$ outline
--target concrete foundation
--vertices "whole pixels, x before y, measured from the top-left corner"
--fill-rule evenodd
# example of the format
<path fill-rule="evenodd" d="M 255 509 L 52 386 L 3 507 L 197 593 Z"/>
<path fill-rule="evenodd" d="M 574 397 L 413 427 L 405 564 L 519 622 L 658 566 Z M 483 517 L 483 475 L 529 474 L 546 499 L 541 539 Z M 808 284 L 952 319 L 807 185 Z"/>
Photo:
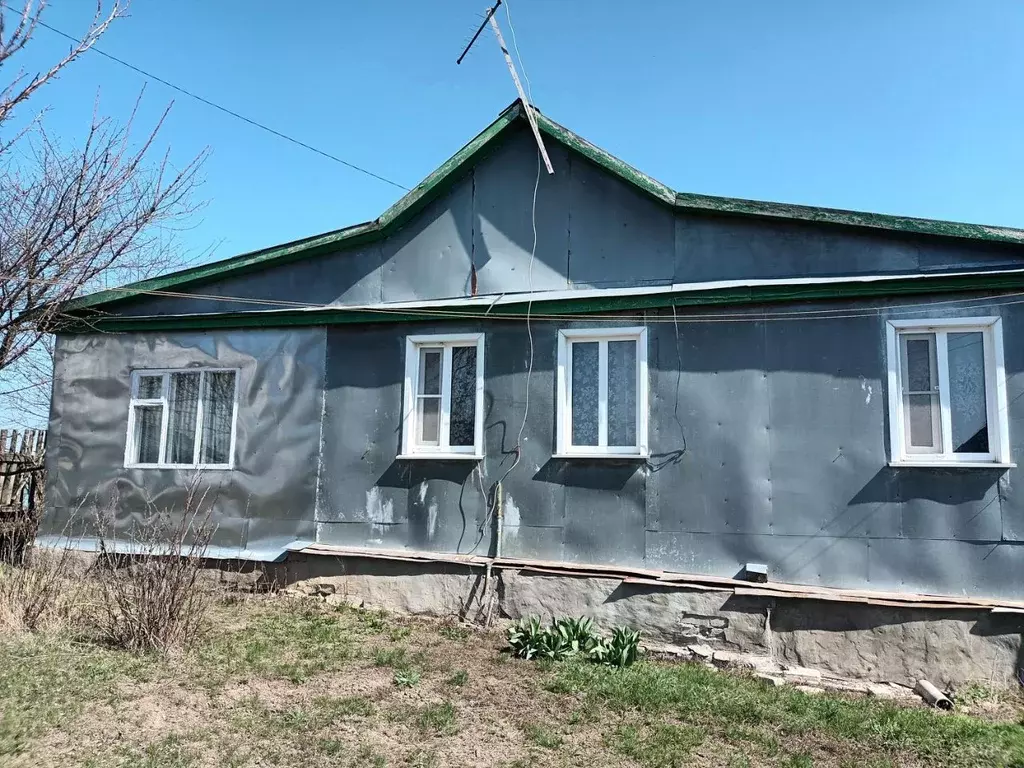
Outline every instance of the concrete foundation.
<path fill-rule="evenodd" d="M 410 562 L 357 557 L 329 557 L 299 554 L 265 567 L 260 578 L 292 592 L 409 614 L 478 620 L 490 612 L 494 618 L 517 619 L 536 614 L 545 620 L 558 616 L 590 616 L 602 630 L 625 624 L 642 630 L 645 642 L 684 649 L 696 644 L 713 650 L 766 656 L 781 664 L 813 668 L 838 677 L 912 685 L 923 677 L 943 687 L 978 681 L 991 686 L 1014 685 L 1021 665 L 1023 615 L 994 613 L 988 609 L 947 609 L 890 607 L 799 598 L 737 596 L 731 590 L 635 583 L 616 578 L 551 575 L 522 570 L 493 569 L 489 584 L 483 567 L 439 562 Z"/>

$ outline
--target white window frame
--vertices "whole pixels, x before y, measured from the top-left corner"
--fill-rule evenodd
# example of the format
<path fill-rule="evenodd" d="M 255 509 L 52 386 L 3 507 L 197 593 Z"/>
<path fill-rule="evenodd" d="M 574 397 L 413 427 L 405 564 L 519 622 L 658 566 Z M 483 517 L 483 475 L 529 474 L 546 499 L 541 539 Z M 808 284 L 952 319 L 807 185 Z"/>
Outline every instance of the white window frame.
<path fill-rule="evenodd" d="M 947 467 L 1013 467 L 1009 438 L 1002 328 L 1000 317 L 953 317 L 955 318 L 888 320 L 886 325 L 890 442 L 890 466 Z M 952 441 L 947 333 L 982 332 L 984 341 L 986 405 L 990 453 L 953 453 Z M 902 391 L 902 335 L 935 334 L 935 354 L 939 395 L 939 426 L 942 442 L 941 451 L 930 453 L 910 452 L 906 443 L 905 419 Z"/>
<path fill-rule="evenodd" d="M 647 329 L 643 327 L 622 327 L 620 328 L 564 329 L 559 331 L 557 370 L 557 413 L 556 458 L 649 458 L 648 431 L 648 410 Z M 636 364 L 637 385 L 636 390 L 636 446 L 607 446 L 608 380 L 607 345 L 608 341 L 635 341 L 637 345 Z M 599 342 L 598 397 L 598 446 L 576 446 L 572 444 L 572 407 L 571 345 L 578 342 Z"/>
<path fill-rule="evenodd" d="M 412 335 L 406 337 L 406 352 L 402 428 L 402 447 L 399 459 L 479 460 L 483 458 L 484 382 L 484 333 L 479 333 L 458 334 Z M 451 383 L 452 369 L 452 350 L 456 347 L 476 347 L 475 406 L 474 444 L 470 446 L 449 446 L 450 436 Z M 440 348 L 442 352 L 439 439 L 439 445 L 419 445 L 417 441 L 416 404 L 421 348 Z"/>
<path fill-rule="evenodd" d="M 172 469 L 229 470 L 234 469 L 240 375 L 239 369 L 224 367 L 193 367 L 166 369 L 136 369 L 131 371 L 131 386 L 124 467 L 136 469 Z M 206 374 L 231 372 L 235 374 L 235 382 L 232 405 L 229 462 L 222 464 L 200 463 L 203 419 L 203 396 Z M 169 407 L 168 394 L 170 375 L 178 373 L 200 373 L 196 424 L 196 435 L 192 464 L 166 463 L 168 437 Z M 136 406 L 160 406 L 162 410 L 159 461 L 155 463 L 133 462 L 132 457 L 136 455 L 135 447 L 135 422 Z M 161 395 L 157 398 L 141 398 L 137 397 L 140 378 L 162 376 Z"/>

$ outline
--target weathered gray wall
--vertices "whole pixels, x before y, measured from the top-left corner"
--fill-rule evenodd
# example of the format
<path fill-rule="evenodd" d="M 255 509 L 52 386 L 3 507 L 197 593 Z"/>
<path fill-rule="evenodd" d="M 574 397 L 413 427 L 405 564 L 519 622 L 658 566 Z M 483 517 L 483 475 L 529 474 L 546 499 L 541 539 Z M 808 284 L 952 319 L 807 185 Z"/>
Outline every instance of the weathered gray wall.
<path fill-rule="evenodd" d="M 1021 597 L 1024 590 L 1006 576 L 1021 559 L 1024 513 L 1019 471 L 888 469 L 883 318 L 877 315 L 795 321 L 777 315 L 793 306 L 749 307 L 745 322 L 689 322 L 694 312 L 706 320 L 730 309 L 650 314 L 651 461 L 554 460 L 554 366 L 558 323 L 534 322 L 535 360 L 527 376 L 528 340 L 523 322 L 346 326 L 308 330 L 159 335 L 68 336 L 60 338 L 51 432 L 50 530 L 58 530 L 86 493 L 106 497 L 117 491 L 129 510 L 180 500 L 180 472 L 122 469 L 130 368 L 218 363 L 243 367 L 237 471 L 213 474 L 223 523 L 219 543 L 251 549 L 303 537 L 330 543 L 486 553 L 494 546 L 487 494 L 512 463 L 529 387 L 530 407 L 519 464 L 502 484 L 506 554 L 584 562 L 610 562 L 733 575 L 748 561 L 767 562 L 775 579 L 807 583 Z M 562 148 L 552 147 L 556 175 L 541 173 L 537 196 L 537 246 L 531 287 L 540 290 L 751 278 L 995 268 L 1022 264 L 1015 248 L 872 233 L 823 225 L 674 213 Z M 480 294 L 525 291 L 530 287 L 531 213 L 537 166 L 532 139 L 523 132 L 511 138 L 390 240 L 197 287 L 200 293 L 321 303 L 369 303 L 468 295 L 474 267 Z M 397 462 L 405 334 L 412 332 L 486 330 L 485 462 Z M 1013 455 L 1022 456 L 1023 309 L 979 302 L 962 311 L 1004 315 Z M 124 314 L 251 311 L 250 303 L 169 299 L 126 302 Z M 866 304 L 836 303 L 816 306 L 848 309 Z M 957 311 L 944 295 L 941 312 Z"/>
<path fill-rule="evenodd" d="M 491 532 L 479 533 L 488 518 L 484 495 L 510 464 L 530 382 L 530 407 L 520 465 L 503 481 L 506 555 L 585 562 L 616 563 L 733 576 L 749 561 L 768 563 L 774 579 L 810 584 L 1019 597 L 1022 589 L 1004 576 L 1020 562 L 1024 510 L 1017 487 L 1019 470 L 892 469 L 888 467 L 884 318 L 878 315 L 802 321 L 780 320 L 771 308 L 754 308 L 748 322 L 673 322 L 671 312 L 649 315 L 652 454 L 650 462 L 554 458 L 554 364 L 558 324 L 534 322 L 535 366 L 527 377 L 528 344 L 523 323 L 486 324 L 485 460 L 480 477 L 472 463 L 398 461 L 404 334 L 439 331 L 430 325 L 332 329 L 328 335 L 328 377 L 324 431 L 325 474 L 317 514 L 320 542 L 485 553 L 493 547 Z M 1009 341 L 1006 351 L 1011 433 L 1018 447 L 1024 423 L 1024 354 Z M 992 302 L 958 310 L 945 303 L 935 314 L 1003 314 L 1008 341 L 1023 331 L 1024 312 Z"/>
<path fill-rule="evenodd" d="M 204 491 L 202 513 L 212 508 L 216 528 L 213 555 L 234 556 L 248 551 L 255 557 L 276 557 L 289 542 L 313 537 L 312 509 L 315 501 L 324 375 L 325 330 L 319 328 L 278 331 L 254 331 L 213 334 L 199 333 L 59 336 L 55 360 L 54 388 L 47 448 L 47 512 L 40 535 L 90 537 L 97 533 L 93 524 L 97 512 L 117 511 L 113 532 L 124 537 L 154 510 L 181 510 L 185 501 L 185 487 L 195 475 L 190 471 L 124 468 L 131 371 L 137 368 L 167 368 L 213 365 L 239 368 L 235 469 L 203 471 L 200 484 Z"/>
<path fill-rule="evenodd" d="M 242 367 L 237 471 L 210 473 L 219 490 L 220 543 L 257 549 L 303 537 L 334 544 L 489 554 L 495 546 L 487 495 L 511 465 L 530 387 L 522 460 L 502 483 L 505 555 L 545 559 L 634 565 L 733 576 L 749 561 L 768 563 L 773 580 L 838 586 L 1021 597 L 1024 592 L 1010 575 L 1021 564 L 1024 511 L 1019 470 L 888 468 L 884 319 L 908 311 L 876 304 L 881 313 L 810 320 L 783 319 L 777 306 L 750 307 L 744 321 L 711 322 L 727 309 L 673 318 L 671 311 L 649 314 L 650 461 L 554 459 L 556 331 L 569 323 L 533 321 L 534 363 L 528 373 L 528 335 L 523 321 L 343 326 L 315 330 L 162 336 L 118 335 L 61 337 L 51 436 L 50 531 L 89 493 L 102 497 L 118 492 L 127 508 L 141 511 L 142 499 L 170 505 L 180 500 L 181 472 L 122 469 L 130 368 L 216 364 Z M 443 331 L 485 331 L 485 461 L 400 461 L 398 456 L 405 335 Z M 957 307 L 945 300 L 933 314 L 1003 315 L 1010 428 L 1015 457 L 1024 450 L 1024 350 L 1014 341 L 1024 336 L 1024 309 L 992 298 Z M 834 309 L 869 306 L 834 303 L 798 307 Z"/>
<path fill-rule="evenodd" d="M 390 240 L 313 257 L 255 273 L 206 283 L 188 290 L 205 295 L 305 302 L 311 305 L 370 303 L 470 296 L 472 269 L 477 269 L 478 294 L 631 286 L 742 279 L 927 272 L 946 269 L 995 269 L 1023 263 L 1015 246 L 916 238 L 805 223 L 726 216 L 700 216 L 676 213 L 554 142 L 549 143 L 555 175 L 541 171 L 536 200 L 537 230 L 536 256 L 531 277 L 529 266 L 533 239 L 532 210 L 538 159 L 532 137 L 526 130 L 516 133 Z M 276 307 L 208 299 L 146 298 L 123 303 L 118 311 L 135 315 L 246 311 Z"/>

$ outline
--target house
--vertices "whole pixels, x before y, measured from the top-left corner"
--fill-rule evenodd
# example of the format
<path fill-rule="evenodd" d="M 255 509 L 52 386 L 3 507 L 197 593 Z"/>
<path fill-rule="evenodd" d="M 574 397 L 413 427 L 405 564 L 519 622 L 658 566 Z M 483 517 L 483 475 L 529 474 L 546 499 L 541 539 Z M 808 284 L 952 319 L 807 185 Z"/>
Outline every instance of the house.
<path fill-rule="evenodd" d="M 1024 230 L 676 193 L 537 113 L 555 173 L 545 173 L 518 101 L 377 220 L 88 296 L 76 302 L 56 344 L 44 541 L 63 535 L 91 547 L 90 500 L 116 497 L 123 525 L 150 504 L 181 506 L 187 479 L 199 471 L 215 492 L 215 557 L 278 561 L 297 550 L 467 557 L 693 574 L 726 580 L 766 568 L 770 584 L 1024 600 L 1024 478 L 1018 465 L 1024 437 Z"/>

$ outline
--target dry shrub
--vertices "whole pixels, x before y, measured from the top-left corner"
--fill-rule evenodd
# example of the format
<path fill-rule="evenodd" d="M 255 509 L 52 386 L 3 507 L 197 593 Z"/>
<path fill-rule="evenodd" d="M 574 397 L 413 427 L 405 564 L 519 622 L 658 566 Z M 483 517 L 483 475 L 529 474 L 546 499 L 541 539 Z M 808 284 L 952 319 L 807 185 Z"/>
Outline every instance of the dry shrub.
<path fill-rule="evenodd" d="M 101 524 L 100 546 L 103 564 L 96 574 L 100 595 L 100 606 L 95 619 L 99 630 L 115 646 L 135 651 L 165 651 L 191 647 L 203 635 L 212 595 L 203 582 L 203 562 L 214 532 L 209 508 L 204 509 L 205 493 L 200 493 L 198 479 L 188 484 L 184 509 L 157 511 L 152 509 L 144 522 L 118 534 L 116 548 L 107 523 Z"/>
<path fill-rule="evenodd" d="M 80 624 L 85 610 L 85 582 L 76 570 L 74 553 L 67 549 L 45 550 L 33 548 L 19 566 L 0 565 L 0 633 L 10 633 L 65 630 Z"/>

